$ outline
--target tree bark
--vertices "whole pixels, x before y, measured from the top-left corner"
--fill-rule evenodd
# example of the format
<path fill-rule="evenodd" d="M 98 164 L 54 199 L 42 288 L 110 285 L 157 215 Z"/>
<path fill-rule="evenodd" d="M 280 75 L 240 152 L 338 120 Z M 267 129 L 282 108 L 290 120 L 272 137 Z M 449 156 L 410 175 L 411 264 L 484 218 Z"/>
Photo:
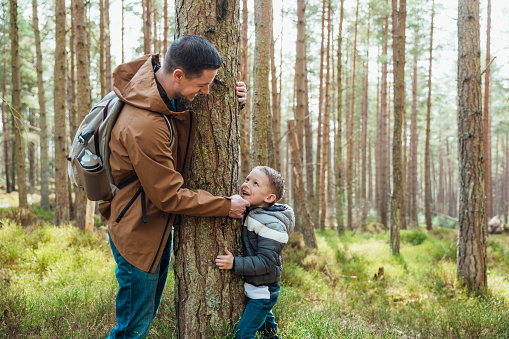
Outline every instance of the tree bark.
<path fill-rule="evenodd" d="M 297 146 L 298 154 L 300 154 L 301 164 L 303 159 L 304 145 L 305 110 L 306 106 L 307 83 L 306 82 L 307 74 L 306 63 L 306 24 L 305 11 L 306 5 L 305 0 L 297 0 L 297 29 L 296 52 L 295 78 L 296 96 L 295 116 L 297 139 L 298 141 Z"/>
<path fill-rule="evenodd" d="M 430 31 L 430 49 L 429 47 L 430 55 L 428 75 L 428 88 L 427 111 L 426 128 L 425 151 L 425 170 L 424 174 L 425 190 L 424 198 L 425 202 L 425 212 L 426 226 L 427 230 L 432 230 L 431 209 L 431 188 L 430 165 L 430 138 L 431 104 L 431 85 L 432 63 L 433 41 L 433 33 L 434 11 L 434 0 L 432 2 L 431 30 Z"/>
<path fill-rule="evenodd" d="M 99 54 L 100 58 L 99 65 L 100 75 L 100 79 L 101 97 L 103 97 L 107 94 L 106 90 L 106 80 L 107 76 L 105 68 L 106 64 L 105 59 L 105 28 L 104 3 L 109 0 L 99 0 L 100 12 L 100 23 L 99 50 Z"/>
<path fill-rule="evenodd" d="M 409 223 L 411 228 L 418 228 L 417 203 L 417 158 L 418 154 L 417 149 L 418 138 L 417 129 L 417 104 L 418 96 L 417 98 L 418 91 L 417 87 L 418 81 L 418 53 L 414 52 L 413 58 L 414 66 L 413 64 L 412 91 L 412 107 L 411 116 L 410 139 L 410 156 L 408 176 L 409 200 Z M 415 39 L 414 48 L 419 47 L 419 34 L 417 26 L 415 29 Z"/>
<path fill-rule="evenodd" d="M 151 0 L 144 0 L 145 4 L 144 11 L 144 53 L 147 54 L 151 53 L 151 39 L 152 17 L 152 5 Z"/>
<path fill-rule="evenodd" d="M 487 216 L 488 220 L 494 216 L 493 208 L 492 175 L 491 139 L 490 105 L 490 58 L 491 60 L 490 51 L 490 46 L 491 36 L 490 32 L 491 28 L 491 0 L 487 0 L 487 22 L 486 45 L 486 64 L 484 90 L 483 121 L 483 131 L 484 137 L 483 141 L 485 160 L 485 186 L 487 201 Z"/>
<path fill-rule="evenodd" d="M 481 91 L 479 5 L 479 1 L 471 0 L 458 0 L 458 137 L 460 180 L 459 236 L 458 242 L 457 275 L 462 284 L 466 286 L 469 291 L 478 290 L 483 290 L 487 288 L 486 234 L 487 221 L 484 176 L 485 167 L 483 157 L 483 133 Z"/>
<path fill-rule="evenodd" d="M 224 60 L 209 95 L 198 99 L 189 107 L 197 113 L 197 134 L 193 154 L 193 160 L 184 186 L 190 189 L 203 189 L 220 196 L 228 196 L 238 192 L 238 172 L 239 148 L 238 125 L 238 104 L 234 90 L 238 76 L 239 12 L 238 1 L 230 2 L 226 5 L 221 1 L 196 1 L 190 2 L 177 0 L 175 4 L 177 14 L 176 21 L 176 37 L 188 34 L 200 35 L 206 38 L 218 49 Z M 239 222 L 229 218 L 203 218 L 183 217 L 179 227 L 175 228 L 174 244 L 175 262 L 175 304 L 177 315 L 177 338 L 207 338 L 226 335 L 227 327 L 231 329 L 241 316 L 244 308 L 244 300 L 242 280 L 230 271 L 221 271 L 211 267 L 217 254 L 223 253 L 225 245 L 235 255 L 242 255 Z"/>
<path fill-rule="evenodd" d="M 250 148 L 251 130 L 251 104 L 250 99 L 249 95 L 244 109 L 240 111 L 240 125 L 241 123 L 240 136 L 241 162 L 240 169 L 241 167 L 241 182 L 247 177 L 251 170 Z M 247 85 L 249 90 L 250 84 L 249 73 L 249 61 L 248 38 L 248 0 L 243 0 L 242 19 L 240 59 L 241 74 L 244 81 Z"/>
<path fill-rule="evenodd" d="M 111 73 L 112 75 L 111 66 L 111 45 L 110 22 L 110 18 L 109 14 L 110 4 L 109 5 L 110 0 L 105 0 L 104 13 L 104 27 L 105 49 L 105 62 L 106 84 L 106 93 L 112 91 L 112 80 Z"/>
<path fill-rule="evenodd" d="M 274 145 L 270 104 L 269 77 L 270 54 L 271 26 L 270 16 L 271 12 L 271 0 L 255 0 L 255 45 L 253 87 L 254 91 L 253 98 L 252 137 L 251 154 L 252 166 L 265 165 L 273 166 L 274 162 Z"/>
<path fill-rule="evenodd" d="M 281 170 L 281 123 L 281 116 L 280 93 L 278 93 L 278 86 L 276 73 L 275 56 L 275 38 L 273 20 L 273 11 L 271 7 L 271 12 L 270 19 L 271 27 L 270 31 L 271 35 L 270 42 L 270 66 L 271 78 L 272 108 L 272 123 L 273 129 L 274 151 L 274 160 L 273 167 L 279 171 Z"/>
<path fill-rule="evenodd" d="M 89 64 L 89 45 L 87 41 L 86 18 L 86 10 L 84 0 L 75 0 L 76 46 L 76 63 L 77 85 L 77 109 L 77 121 L 81 122 L 89 111 L 91 104 L 91 90 L 89 74 L 90 74 Z M 76 197 L 76 226 L 81 229 L 85 229 L 87 209 L 87 198 L 84 190 L 77 189 L 75 193 Z"/>
<path fill-rule="evenodd" d="M 42 55 L 40 33 L 38 19 L 38 7 L 37 0 L 32 0 L 33 18 L 33 27 L 35 40 L 36 54 L 36 62 L 39 109 L 40 131 L 40 154 L 41 184 L 41 209 L 50 210 L 49 195 L 49 143 L 47 121 L 46 104 L 43 74 Z"/>
<path fill-rule="evenodd" d="M 363 82 L 362 107 L 362 124 L 361 131 L 362 135 L 361 144 L 361 167 L 360 208 L 360 227 L 364 226 L 368 210 L 368 203 L 366 198 L 367 166 L 367 149 L 368 119 L 368 97 L 369 75 L 369 49 L 370 27 L 370 10 L 369 8 L 367 20 L 367 35 L 366 42 L 367 40 L 366 55 L 366 67 Z"/>
<path fill-rule="evenodd" d="M 68 179 L 67 172 L 67 162 L 65 157 L 68 153 L 67 146 L 68 135 L 66 125 L 66 68 L 67 63 L 66 58 L 66 15 L 65 0 L 56 0 L 55 14 L 56 14 L 55 32 L 56 44 L 55 42 L 54 97 L 55 155 L 55 192 L 56 198 L 55 209 L 56 224 L 60 225 L 69 221 Z"/>
<path fill-rule="evenodd" d="M 381 96 L 381 110 L 380 141 L 379 139 L 380 147 L 381 173 L 380 177 L 379 204 L 379 220 L 386 228 L 388 225 L 387 215 L 388 211 L 388 198 L 390 189 L 389 186 L 389 168 L 388 145 L 387 141 L 388 137 L 388 122 L 389 118 L 388 113 L 387 83 L 388 37 L 388 16 L 386 14 L 384 28 L 384 43 L 382 51 L 383 60 L 382 63 L 382 73 Z"/>
<path fill-rule="evenodd" d="M 11 136 L 10 135 L 10 129 L 8 123 L 8 116 L 6 110 L 6 104 L 5 100 L 2 100 L 2 127 L 4 138 L 3 146 L 5 178 L 6 180 L 6 192 L 11 194 L 12 190 L 11 175 L 11 166 L 12 162 L 11 157 L 10 151 L 9 153 Z M 3 47 L 3 66 L 2 89 L 2 97 L 6 99 L 7 89 L 7 42 Z M 4 25 L 3 30 L 3 35 L 6 36 L 6 25 Z M 6 21 L 7 13 L 4 13 L 4 22 Z"/>
<path fill-rule="evenodd" d="M 11 110 L 14 118 L 15 143 L 16 147 L 16 173 L 18 180 L 19 208 L 24 209 L 28 207 L 27 196 L 27 190 L 25 178 L 26 174 L 25 159 L 25 148 L 23 136 L 24 132 L 24 123 L 22 111 L 21 94 L 21 82 L 20 65 L 19 46 L 18 23 L 18 9 L 17 0 L 10 0 L 10 20 L 11 54 L 12 98 L 12 106 Z"/>
<path fill-rule="evenodd" d="M 163 19 L 163 28 L 164 26 L 163 33 L 163 60 L 168 48 L 168 22 L 168 0 L 164 0 Z"/>
<path fill-rule="evenodd" d="M 342 199 L 343 195 L 343 180 L 342 169 L 343 165 L 342 154 L 342 112 L 343 108 L 342 93 L 343 88 L 342 59 L 342 32 L 344 13 L 344 0 L 341 0 L 340 11 L 340 17 L 338 37 L 337 64 L 338 62 L 337 79 L 337 134 L 335 142 L 336 160 L 335 170 L 336 180 L 336 202 L 335 211 L 338 235 L 342 235 L 344 232 L 343 209 L 343 203 Z"/>
<path fill-rule="evenodd" d="M 326 71 L 327 71 L 325 83 L 325 103 L 323 121 L 323 131 L 321 164 L 320 193 L 320 202 L 321 210 L 319 224 L 320 229 L 325 230 L 325 221 L 327 209 L 326 194 L 326 179 L 327 165 L 329 158 L 329 138 L 330 106 L 330 78 L 331 69 L 330 62 L 331 36 L 331 14 L 332 10 L 331 5 L 331 0 L 328 0 L 327 21 L 327 35 L 326 58 Z"/>
<path fill-rule="evenodd" d="M 294 120 L 287 120 L 288 136 L 290 138 L 291 158 L 291 171 L 296 177 L 296 195 L 294 202 L 296 209 L 296 224 L 297 228 L 303 235 L 306 248 L 317 248 L 317 243 L 310 216 L 306 206 L 303 177 L 302 172 L 302 167 L 300 161 L 300 155 L 298 151 L 298 137 L 296 131 Z"/>

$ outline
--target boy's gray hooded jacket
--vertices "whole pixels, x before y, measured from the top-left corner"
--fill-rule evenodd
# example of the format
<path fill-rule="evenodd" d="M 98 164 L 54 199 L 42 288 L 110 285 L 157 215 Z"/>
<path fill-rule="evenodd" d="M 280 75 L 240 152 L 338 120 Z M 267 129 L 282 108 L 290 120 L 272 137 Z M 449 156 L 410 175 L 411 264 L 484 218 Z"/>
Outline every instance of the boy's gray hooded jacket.
<path fill-rule="evenodd" d="M 288 240 L 288 235 L 293 232 L 295 223 L 295 218 L 293 210 L 290 206 L 282 204 L 277 204 L 270 207 L 258 207 L 250 210 L 243 219 L 242 236 L 244 255 L 243 257 L 235 257 L 233 269 L 234 273 L 238 275 L 243 275 L 246 282 L 256 286 L 265 285 L 279 281 L 281 277 L 282 267 L 281 253 L 284 246 Z"/>

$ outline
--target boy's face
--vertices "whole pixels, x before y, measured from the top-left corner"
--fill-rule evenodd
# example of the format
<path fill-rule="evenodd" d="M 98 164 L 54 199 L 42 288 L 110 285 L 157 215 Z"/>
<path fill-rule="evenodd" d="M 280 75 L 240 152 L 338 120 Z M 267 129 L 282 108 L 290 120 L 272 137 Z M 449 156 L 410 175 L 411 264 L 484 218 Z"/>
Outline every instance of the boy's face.
<path fill-rule="evenodd" d="M 241 186 L 241 197 L 250 202 L 250 207 L 266 207 L 275 201 L 276 197 L 272 192 L 270 186 L 268 177 L 261 171 L 255 168 L 247 177 L 245 181 Z"/>

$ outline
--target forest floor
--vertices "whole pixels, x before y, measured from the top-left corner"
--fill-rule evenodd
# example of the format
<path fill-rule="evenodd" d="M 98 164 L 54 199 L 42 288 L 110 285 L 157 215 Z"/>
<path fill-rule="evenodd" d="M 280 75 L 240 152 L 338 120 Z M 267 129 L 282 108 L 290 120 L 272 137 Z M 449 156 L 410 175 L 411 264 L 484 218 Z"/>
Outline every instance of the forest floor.
<path fill-rule="evenodd" d="M 318 249 L 305 249 L 301 235 L 294 234 L 284 250 L 284 266 L 280 299 L 273 310 L 285 338 L 509 338 L 509 235 L 488 235 L 488 290 L 482 295 L 469 295 L 459 285 L 456 278 L 456 254 L 457 230 L 445 228 L 436 228 L 429 232 L 422 228 L 401 231 L 401 254 L 393 257 L 389 250 L 389 232 L 368 226 L 366 231 L 347 232 L 339 237 L 333 228 L 317 232 Z M 115 264 L 110 251 L 105 228 L 97 218 L 95 233 L 88 235 L 72 226 L 57 227 L 50 225 L 51 214 L 35 208 L 21 216 L 13 208 L 0 208 L 0 338 L 105 338 L 115 323 L 115 296 L 117 285 L 114 274 Z M 150 338 L 174 338 L 175 320 L 173 301 L 173 273 L 170 274 L 160 310 L 151 330 Z"/>

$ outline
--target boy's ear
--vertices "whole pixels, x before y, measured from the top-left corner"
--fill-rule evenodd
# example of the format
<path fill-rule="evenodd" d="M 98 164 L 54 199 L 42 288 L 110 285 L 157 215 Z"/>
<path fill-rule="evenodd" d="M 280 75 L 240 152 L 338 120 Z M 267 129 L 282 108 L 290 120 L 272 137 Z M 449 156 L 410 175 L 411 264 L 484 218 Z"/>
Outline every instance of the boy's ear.
<path fill-rule="evenodd" d="M 264 202 L 268 203 L 269 204 L 275 203 L 274 202 L 276 198 L 275 194 L 272 194 L 272 193 L 268 195 L 264 200 Z"/>

